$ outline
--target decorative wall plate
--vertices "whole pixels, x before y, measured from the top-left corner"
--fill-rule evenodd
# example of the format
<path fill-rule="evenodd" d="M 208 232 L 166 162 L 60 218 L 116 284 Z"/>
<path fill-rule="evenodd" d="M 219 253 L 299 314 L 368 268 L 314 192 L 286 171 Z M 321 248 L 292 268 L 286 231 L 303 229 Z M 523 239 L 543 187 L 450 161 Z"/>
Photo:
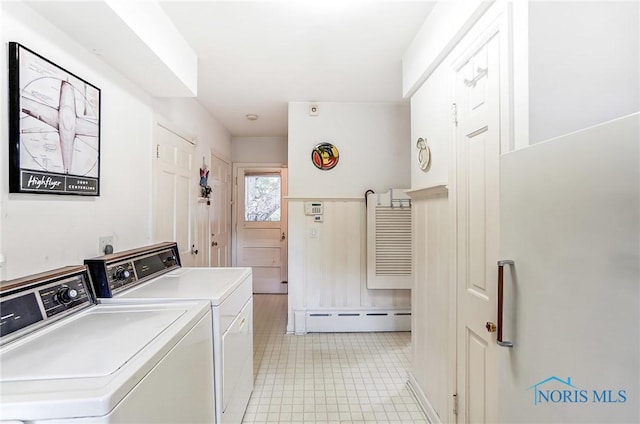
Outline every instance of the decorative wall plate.
<path fill-rule="evenodd" d="M 329 170 L 333 168 L 337 165 L 339 158 L 339 153 L 337 148 L 331 143 L 324 142 L 316 145 L 313 149 L 311 154 L 311 158 L 313 163 L 315 167 L 321 170 Z"/>
<path fill-rule="evenodd" d="M 429 166 L 430 162 L 430 149 L 427 143 L 427 139 L 419 138 L 416 143 L 417 155 L 417 161 L 420 168 L 425 172 Z"/>

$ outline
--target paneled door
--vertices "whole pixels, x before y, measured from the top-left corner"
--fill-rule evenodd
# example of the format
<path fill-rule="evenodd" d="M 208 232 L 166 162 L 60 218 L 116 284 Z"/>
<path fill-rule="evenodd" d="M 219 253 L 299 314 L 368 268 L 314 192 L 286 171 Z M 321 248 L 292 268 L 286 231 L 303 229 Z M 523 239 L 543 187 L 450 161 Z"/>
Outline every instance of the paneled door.
<path fill-rule="evenodd" d="M 236 266 L 253 267 L 253 293 L 287 293 L 287 203 L 283 201 L 286 194 L 287 168 L 265 167 L 238 167 L 236 175 L 237 186 L 236 211 Z"/>
<path fill-rule="evenodd" d="M 226 267 L 231 266 L 231 168 L 229 163 L 212 154 L 209 180 L 209 184 L 212 188 L 212 194 L 210 220 L 210 267 Z"/>
<path fill-rule="evenodd" d="M 456 226 L 457 332 L 457 371 L 458 423 L 479 423 L 494 422 L 497 418 L 497 390 L 498 386 L 497 367 L 498 348 L 491 324 L 496 322 L 497 263 L 499 251 L 499 165 L 501 140 L 499 92 L 500 56 L 499 33 L 494 33 L 490 39 L 478 43 L 454 64 L 455 78 L 454 106 L 457 117 L 455 151 L 455 206 L 457 211 Z"/>
<path fill-rule="evenodd" d="M 209 226 L 210 228 L 209 218 L 212 212 L 212 206 L 207 204 L 207 200 L 201 197 L 198 197 L 195 204 L 195 213 L 194 230 L 195 234 L 194 241 L 192 245 L 191 256 L 191 266 L 198 267 L 205 267 L 209 266 L 209 254 L 210 250 L 209 243 Z"/>
<path fill-rule="evenodd" d="M 194 171 L 194 153 L 195 147 L 175 132 L 168 130 L 164 125 L 155 125 L 155 132 L 156 148 L 154 152 L 153 173 L 153 194 L 154 242 L 173 241 L 177 242 L 183 266 L 195 266 L 197 262 L 194 230 L 195 218 L 194 208 L 196 203 L 198 185 L 195 179 L 197 170 Z"/>

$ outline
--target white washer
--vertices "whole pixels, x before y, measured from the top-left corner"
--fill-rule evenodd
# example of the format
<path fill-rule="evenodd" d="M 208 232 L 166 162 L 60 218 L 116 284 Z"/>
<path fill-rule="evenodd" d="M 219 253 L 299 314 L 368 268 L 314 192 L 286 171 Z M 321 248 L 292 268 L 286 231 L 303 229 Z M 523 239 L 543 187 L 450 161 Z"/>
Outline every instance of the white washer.
<path fill-rule="evenodd" d="M 92 295 L 86 267 L 68 267 L 62 269 L 4 283 L 0 288 L 0 306 L 2 310 L 0 322 L 0 420 L 47 424 L 70 423 L 213 423 L 215 418 L 213 395 L 213 370 L 210 359 L 212 349 L 210 308 L 206 302 L 189 301 L 169 303 L 95 305 Z"/>
<path fill-rule="evenodd" d="M 162 243 L 144 248 L 109 255 L 84 261 L 90 268 L 99 302 L 106 303 L 172 301 L 190 299 L 208 300 L 212 309 L 214 351 L 213 358 L 215 381 L 215 399 L 218 424 L 240 424 L 253 389 L 253 324 L 252 273 L 251 268 L 180 268 L 179 254 L 176 243 Z"/>

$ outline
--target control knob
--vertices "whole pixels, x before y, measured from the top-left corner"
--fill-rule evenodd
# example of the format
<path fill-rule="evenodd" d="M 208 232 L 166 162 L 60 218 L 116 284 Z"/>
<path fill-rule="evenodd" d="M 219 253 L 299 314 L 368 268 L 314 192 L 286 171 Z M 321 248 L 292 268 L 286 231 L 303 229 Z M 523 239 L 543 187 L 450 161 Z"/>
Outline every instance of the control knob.
<path fill-rule="evenodd" d="M 175 255 L 170 255 L 172 256 L 167 257 L 165 261 L 166 266 L 171 266 L 177 264 L 177 259 Z"/>
<path fill-rule="evenodd" d="M 63 286 L 59 288 L 55 295 L 55 300 L 59 303 L 65 305 L 70 303 L 78 297 L 78 290 L 74 289 L 67 286 Z"/>
<path fill-rule="evenodd" d="M 130 273 L 127 269 L 122 266 L 120 266 L 115 269 L 114 274 L 114 278 L 117 280 L 121 281 L 125 281 L 129 278 L 131 274 Z"/>

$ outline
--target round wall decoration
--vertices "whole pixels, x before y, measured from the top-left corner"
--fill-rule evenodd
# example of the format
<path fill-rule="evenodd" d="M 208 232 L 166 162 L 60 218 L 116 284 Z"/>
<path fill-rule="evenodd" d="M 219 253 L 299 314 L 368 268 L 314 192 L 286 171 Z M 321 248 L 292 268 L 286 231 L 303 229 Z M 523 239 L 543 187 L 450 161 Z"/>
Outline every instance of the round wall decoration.
<path fill-rule="evenodd" d="M 321 170 L 329 170 L 333 168 L 337 165 L 339 158 L 339 153 L 337 148 L 331 143 L 324 142 L 316 145 L 313 149 L 311 154 L 311 158 L 313 163 L 315 167 Z"/>
<path fill-rule="evenodd" d="M 420 168 L 424 171 L 426 171 L 430 163 L 430 149 L 427 144 L 427 140 L 423 138 L 419 138 L 416 143 L 417 155 L 417 161 Z"/>

